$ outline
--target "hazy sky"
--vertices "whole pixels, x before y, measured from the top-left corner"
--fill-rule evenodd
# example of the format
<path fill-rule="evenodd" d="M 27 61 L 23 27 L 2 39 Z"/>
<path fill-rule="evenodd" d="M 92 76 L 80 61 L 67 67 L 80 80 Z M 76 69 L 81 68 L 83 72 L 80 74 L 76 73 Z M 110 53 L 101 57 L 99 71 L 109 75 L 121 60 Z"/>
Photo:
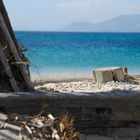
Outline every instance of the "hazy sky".
<path fill-rule="evenodd" d="M 73 22 L 83 22 L 83 21 L 95 23 L 109 19 L 113 17 L 121 15 L 136 14 L 140 14 L 140 0 L 4 0 L 6 8 L 7 8 L 12 24 L 15 30 L 58 30 L 65 26 L 66 25 Z"/>

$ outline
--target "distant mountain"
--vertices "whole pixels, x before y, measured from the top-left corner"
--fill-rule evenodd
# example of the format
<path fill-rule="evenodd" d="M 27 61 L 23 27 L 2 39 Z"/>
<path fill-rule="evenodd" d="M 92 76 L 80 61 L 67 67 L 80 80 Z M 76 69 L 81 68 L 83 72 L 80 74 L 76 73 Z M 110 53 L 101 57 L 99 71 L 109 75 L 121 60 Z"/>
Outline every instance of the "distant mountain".
<path fill-rule="evenodd" d="M 97 32 L 140 32 L 140 15 L 123 15 L 119 16 L 109 20 L 96 24 L 86 22 L 82 22 L 72 23 L 68 25 L 61 30 L 66 31 L 80 31 Z"/>
<path fill-rule="evenodd" d="M 66 26 L 66 28 L 65 26 L 63 30 L 66 31 L 89 31 L 94 28 L 95 25 L 91 23 L 85 22 L 75 22 L 77 23 L 72 23 Z"/>

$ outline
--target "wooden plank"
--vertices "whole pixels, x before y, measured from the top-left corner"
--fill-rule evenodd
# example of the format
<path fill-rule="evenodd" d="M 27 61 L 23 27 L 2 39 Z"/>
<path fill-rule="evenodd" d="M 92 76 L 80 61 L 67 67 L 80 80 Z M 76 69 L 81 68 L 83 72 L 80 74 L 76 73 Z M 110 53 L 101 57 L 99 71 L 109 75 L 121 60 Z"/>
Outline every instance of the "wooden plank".
<path fill-rule="evenodd" d="M 32 93 L 21 93 L 23 92 L 17 93 L 0 93 L 0 108 L 7 112 L 19 113 L 24 114 L 37 114 L 42 112 L 43 107 L 48 112 L 56 116 L 67 113 L 69 116 L 73 117 L 77 130 L 82 133 L 89 134 L 102 134 L 101 132 L 107 133 L 109 130 L 119 128 L 134 128 L 134 124 L 137 131 L 138 129 L 137 126 L 140 126 L 140 91 L 123 91 L 117 90 L 103 93 L 42 93 L 38 92 Z M 140 130 L 136 132 L 140 134 Z M 47 110 L 45 107 L 47 104 Z M 130 131 L 125 130 L 128 132 Z"/>
<path fill-rule="evenodd" d="M 9 47 L 10 47 L 11 51 L 13 54 L 16 61 L 17 62 L 23 62 L 23 61 L 20 56 L 18 50 L 17 50 L 15 45 L 9 32 L 7 28 L 2 15 L 0 11 L 0 26 L 2 30 L 4 35 Z M 23 65 L 19 65 L 20 71 L 25 82 L 26 86 L 27 86 L 29 91 L 33 91 L 33 86 L 31 81 L 29 75 L 27 68 L 27 66 Z"/>
<path fill-rule="evenodd" d="M 41 112 L 42 110 L 43 105 L 47 104 L 47 111 L 50 113 L 55 115 L 60 114 L 67 113 L 74 117 L 75 121 L 79 121 L 79 125 L 81 121 L 82 122 L 89 125 L 97 126 L 110 125 L 117 126 L 119 125 L 114 123 L 108 124 L 109 121 L 112 122 L 115 120 L 116 122 L 121 121 L 119 122 L 125 121 L 123 122 L 131 121 L 140 122 L 140 91 L 125 91 L 116 90 L 104 93 L 101 93 L 68 93 L 43 93 L 37 92 L 33 93 L 29 92 L 25 93 L 19 92 L 21 93 L 10 93 L 4 94 L 6 93 L 0 93 L 0 107 L 4 107 L 5 108 L 7 112 L 17 112 L 23 114 L 30 113 L 32 114 Z M 107 122 L 107 124 L 102 124 L 101 120 Z M 94 122 L 91 125 L 90 122 Z M 85 126 L 87 125 L 83 125 L 83 127 Z"/>
<path fill-rule="evenodd" d="M 17 43 L 15 35 L 13 30 L 9 19 L 8 14 L 4 5 L 3 0 L 0 0 L 0 10 L 3 16 L 3 18 L 7 27 L 9 31 L 11 36 L 12 36 L 13 42 L 14 40 L 15 45 L 18 45 L 18 43 Z"/>
<path fill-rule="evenodd" d="M 18 86 L 14 77 L 11 69 L 7 61 L 7 58 L 6 58 L 4 53 L 3 50 L 1 43 L 0 44 L 0 58 L 6 73 L 9 78 L 11 86 L 13 90 L 13 91 L 18 92 L 19 90 Z"/>

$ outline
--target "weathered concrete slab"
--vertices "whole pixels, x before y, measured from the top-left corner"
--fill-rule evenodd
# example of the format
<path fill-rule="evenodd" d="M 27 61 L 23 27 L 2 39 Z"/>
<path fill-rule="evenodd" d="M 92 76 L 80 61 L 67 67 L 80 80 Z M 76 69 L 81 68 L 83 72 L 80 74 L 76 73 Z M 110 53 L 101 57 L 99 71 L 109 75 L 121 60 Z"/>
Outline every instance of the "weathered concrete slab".
<path fill-rule="evenodd" d="M 119 67 L 113 67 L 111 68 L 113 75 L 113 80 L 121 82 L 124 81 L 124 75 L 123 68 Z"/>
<path fill-rule="evenodd" d="M 96 82 L 100 84 L 109 82 L 110 81 L 114 81 L 112 80 L 116 81 L 120 81 L 118 82 L 124 81 L 124 77 L 123 68 L 117 67 L 105 67 L 107 68 L 102 68 L 94 70 L 93 73 L 93 78 L 94 82 Z"/>
<path fill-rule="evenodd" d="M 97 81 L 97 83 L 105 83 L 111 81 L 113 81 L 113 75 L 111 70 L 107 68 L 102 68 L 104 69 L 96 69 L 95 72 L 95 77 L 97 78 L 95 78 Z"/>

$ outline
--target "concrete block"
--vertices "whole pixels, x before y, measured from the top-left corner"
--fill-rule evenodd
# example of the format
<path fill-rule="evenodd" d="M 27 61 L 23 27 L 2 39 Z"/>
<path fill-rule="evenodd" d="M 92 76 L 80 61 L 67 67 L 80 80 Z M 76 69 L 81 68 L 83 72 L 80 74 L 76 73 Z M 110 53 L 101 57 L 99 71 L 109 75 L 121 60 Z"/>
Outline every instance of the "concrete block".
<path fill-rule="evenodd" d="M 124 75 L 123 68 L 119 67 L 106 67 L 108 68 L 95 69 L 97 70 L 93 71 L 93 81 L 99 83 L 99 84 L 103 83 L 107 83 L 107 82 L 115 80 L 113 81 L 120 81 L 118 82 L 124 81 Z"/>
<path fill-rule="evenodd" d="M 123 68 L 118 67 L 114 67 L 113 69 L 112 67 L 113 79 L 115 81 L 119 81 L 120 82 L 124 81 L 124 75 Z"/>
<path fill-rule="evenodd" d="M 95 70 L 96 77 L 97 79 L 97 83 L 105 83 L 111 81 L 113 81 L 113 75 L 111 70 L 110 69 L 102 68 L 103 69 L 99 69 Z"/>

